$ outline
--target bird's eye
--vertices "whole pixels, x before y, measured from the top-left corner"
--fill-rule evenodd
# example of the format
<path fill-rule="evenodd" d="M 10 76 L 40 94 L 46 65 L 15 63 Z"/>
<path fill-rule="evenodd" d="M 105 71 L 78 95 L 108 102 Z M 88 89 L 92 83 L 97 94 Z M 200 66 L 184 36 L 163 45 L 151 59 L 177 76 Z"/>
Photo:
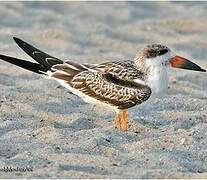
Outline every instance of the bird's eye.
<path fill-rule="evenodd" d="M 167 49 L 163 49 L 161 50 L 160 50 L 158 55 L 162 55 L 168 52 L 168 50 Z"/>
<path fill-rule="evenodd" d="M 157 55 L 157 51 L 151 49 L 151 50 L 148 51 L 147 58 L 150 58 L 158 56 Z"/>

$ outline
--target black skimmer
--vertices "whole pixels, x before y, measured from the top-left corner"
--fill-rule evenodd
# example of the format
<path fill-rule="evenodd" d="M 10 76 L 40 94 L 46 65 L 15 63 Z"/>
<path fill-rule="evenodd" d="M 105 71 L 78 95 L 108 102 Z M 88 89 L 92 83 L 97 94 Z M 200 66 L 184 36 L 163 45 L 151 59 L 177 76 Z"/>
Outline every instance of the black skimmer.
<path fill-rule="evenodd" d="M 108 62 L 99 64 L 81 64 L 70 61 L 64 61 L 49 55 L 41 51 L 29 44 L 15 37 L 14 38 L 15 42 L 30 56 L 38 63 L 31 62 L 24 60 L 15 58 L 10 56 L 0 55 L 0 59 L 36 73 L 46 76 L 48 78 L 56 80 L 63 86 L 70 90 L 73 93 L 81 97 L 85 102 L 105 105 L 111 107 L 115 112 L 115 120 L 117 129 L 125 131 L 128 129 L 127 122 L 127 110 L 132 107 L 140 104 L 148 100 L 152 96 L 160 95 L 166 88 L 167 90 L 168 76 L 167 72 L 168 67 L 172 67 L 192 70 L 206 72 L 206 71 L 194 63 L 174 53 L 167 47 L 163 45 L 157 44 L 148 45 L 139 52 L 133 60 L 119 61 Z M 120 118 L 120 111 L 122 114 L 122 118 Z"/>

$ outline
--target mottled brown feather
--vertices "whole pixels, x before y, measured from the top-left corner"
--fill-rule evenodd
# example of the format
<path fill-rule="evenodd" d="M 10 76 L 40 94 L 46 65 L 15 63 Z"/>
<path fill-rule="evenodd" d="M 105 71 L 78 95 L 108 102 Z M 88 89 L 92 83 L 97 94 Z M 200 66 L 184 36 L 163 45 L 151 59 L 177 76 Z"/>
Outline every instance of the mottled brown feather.
<path fill-rule="evenodd" d="M 89 66 L 69 63 L 70 67 L 66 64 L 56 65 L 51 68 L 56 71 L 51 76 L 57 79 L 63 80 L 67 83 L 73 88 L 83 93 L 100 101 L 110 105 L 115 106 L 119 109 L 127 109 L 141 103 L 145 101 L 149 98 L 151 94 L 151 90 L 148 86 L 137 83 L 132 80 L 139 78 L 139 79 L 144 81 L 145 77 L 144 73 L 135 68 L 133 61 L 125 61 L 121 62 L 113 62 L 105 63 L 98 65 Z M 94 69 L 86 69 L 90 67 Z M 75 68 L 71 67 L 73 64 Z"/>

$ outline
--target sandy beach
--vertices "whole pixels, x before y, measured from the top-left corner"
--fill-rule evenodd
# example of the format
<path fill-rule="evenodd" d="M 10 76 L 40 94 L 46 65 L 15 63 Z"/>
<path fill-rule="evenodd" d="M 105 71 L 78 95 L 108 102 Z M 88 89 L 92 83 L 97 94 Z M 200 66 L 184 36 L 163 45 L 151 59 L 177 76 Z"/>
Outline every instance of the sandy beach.
<path fill-rule="evenodd" d="M 54 81 L 45 79 L 38 75 L 1 61 L 0 63 L 0 178 L 186 178 L 207 178 L 207 74 L 185 70 L 171 70 L 168 92 L 162 98 L 158 98 L 148 105 L 141 107 L 137 106 L 129 110 L 129 132 L 121 132 L 115 129 L 114 112 L 107 108 L 87 104 L 82 100 Z M 207 2 L 86 2 L 0 2 L 0 54 L 4 54 L 33 61 L 30 57 L 25 54 L 15 43 L 11 37 L 16 36 L 21 38 L 47 53 L 64 60 L 71 60 L 81 63 L 98 63 L 115 60 L 133 59 L 138 50 L 147 44 L 156 43 L 165 44 L 181 55 L 207 69 Z M 2 169 L 7 168 L 31 168 L 24 171 L 19 170 L 8 172 Z"/>

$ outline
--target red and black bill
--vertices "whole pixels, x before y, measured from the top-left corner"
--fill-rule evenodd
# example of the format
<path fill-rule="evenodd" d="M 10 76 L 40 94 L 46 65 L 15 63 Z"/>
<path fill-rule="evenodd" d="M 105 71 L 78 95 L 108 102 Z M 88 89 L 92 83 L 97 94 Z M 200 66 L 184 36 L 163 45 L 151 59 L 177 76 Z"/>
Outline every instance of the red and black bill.
<path fill-rule="evenodd" d="M 190 70 L 205 72 L 207 71 L 201 68 L 201 67 L 194 63 L 180 56 L 176 56 L 172 58 L 171 57 L 170 63 L 172 67 L 185 69 Z"/>

